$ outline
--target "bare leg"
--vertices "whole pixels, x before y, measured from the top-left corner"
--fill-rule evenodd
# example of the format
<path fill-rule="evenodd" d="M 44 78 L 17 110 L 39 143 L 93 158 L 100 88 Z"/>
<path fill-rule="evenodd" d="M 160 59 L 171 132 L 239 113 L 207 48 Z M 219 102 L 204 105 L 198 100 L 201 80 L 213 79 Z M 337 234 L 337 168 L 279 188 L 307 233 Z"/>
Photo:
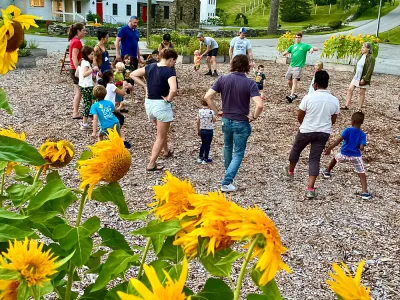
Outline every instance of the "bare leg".
<path fill-rule="evenodd" d="M 348 107 L 350 106 L 353 93 L 353 92 L 355 88 L 355 86 L 354 85 L 350 85 L 350 87 L 348 89 L 346 97 L 346 102 L 345 106 Z"/>
<path fill-rule="evenodd" d="M 211 57 L 209 56 L 207 56 L 206 61 L 208 68 L 210 71 L 212 69 L 211 64 Z"/>
<path fill-rule="evenodd" d="M 73 117 L 78 117 L 80 115 L 79 112 L 79 107 L 81 99 L 81 93 L 78 85 L 76 84 L 74 84 L 74 91 L 73 108 Z"/>
<path fill-rule="evenodd" d="M 315 182 L 317 178 L 317 176 L 309 176 L 308 179 L 308 189 L 314 189 Z"/>
<path fill-rule="evenodd" d="M 291 94 L 292 95 L 294 95 L 297 88 L 297 84 L 298 80 L 297 79 L 293 79 L 292 81 Z"/>
<path fill-rule="evenodd" d="M 147 166 L 148 170 L 154 167 L 156 163 L 156 161 L 160 153 L 163 148 L 167 144 L 168 138 L 168 131 L 170 126 L 170 122 L 157 122 L 157 135 L 156 140 L 153 146 L 150 160 Z M 168 149 L 167 152 L 168 154 Z"/>
<path fill-rule="evenodd" d="M 93 119 L 92 128 L 93 126 L 92 137 L 96 137 L 98 133 L 98 122 L 97 118 L 94 117 Z"/>
<path fill-rule="evenodd" d="M 211 58 L 212 69 L 215 71 L 216 71 L 216 58 L 217 57 L 213 56 Z"/>
<path fill-rule="evenodd" d="M 335 158 L 333 158 L 330 163 L 328 167 L 326 169 L 327 172 L 330 172 L 335 166 L 337 162 Z"/>
<path fill-rule="evenodd" d="M 288 80 L 288 84 L 290 91 L 292 88 L 292 80 Z"/>
<path fill-rule="evenodd" d="M 287 170 L 291 173 L 293 173 L 295 168 L 296 164 L 295 162 L 291 162 L 290 160 L 289 165 L 289 169 Z"/>
<path fill-rule="evenodd" d="M 366 174 L 364 173 L 358 173 L 358 175 L 359 175 L 362 188 L 362 193 L 366 193 L 368 192 L 367 185 Z"/>
<path fill-rule="evenodd" d="M 360 92 L 359 105 L 359 110 L 361 110 L 365 100 L 366 89 L 364 88 L 360 88 Z"/>

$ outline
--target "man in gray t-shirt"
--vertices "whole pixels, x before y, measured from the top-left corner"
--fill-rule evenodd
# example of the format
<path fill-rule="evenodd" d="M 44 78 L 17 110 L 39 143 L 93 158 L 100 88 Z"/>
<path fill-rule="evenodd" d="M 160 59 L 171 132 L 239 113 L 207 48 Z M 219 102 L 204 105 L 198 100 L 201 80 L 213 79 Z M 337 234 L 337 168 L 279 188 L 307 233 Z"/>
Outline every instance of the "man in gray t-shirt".
<path fill-rule="evenodd" d="M 234 57 L 239 54 L 243 54 L 244 56 L 248 52 L 250 59 L 250 66 L 252 67 L 254 66 L 253 61 L 253 56 L 250 41 L 246 39 L 246 35 L 247 31 L 244 27 L 239 29 L 239 36 L 236 37 L 231 40 L 230 45 L 229 51 L 230 61 L 231 62 L 233 58 Z"/>
<path fill-rule="evenodd" d="M 218 77 L 218 74 L 216 68 L 216 57 L 218 54 L 218 43 L 213 38 L 209 37 L 204 37 L 202 33 L 198 33 L 197 38 L 199 39 L 200 43 L 200 49 L 199 51 L 201 54 L 203 45 L 207 47 L 206 51 L 200 56 L 202 57 L 207 54 L 207 58 L 206 60 L 209 71 L 204 75 L 210 75 L 214 77 Z M 211 71 L 214 70 L 214 72 Z"/>

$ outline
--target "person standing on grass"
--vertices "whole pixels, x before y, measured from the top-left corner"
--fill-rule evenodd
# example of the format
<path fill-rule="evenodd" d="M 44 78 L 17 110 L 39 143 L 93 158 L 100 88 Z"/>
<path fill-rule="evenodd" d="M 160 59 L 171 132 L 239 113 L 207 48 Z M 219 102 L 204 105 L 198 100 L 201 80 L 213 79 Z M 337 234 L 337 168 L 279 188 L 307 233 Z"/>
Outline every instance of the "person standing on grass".
<path fill-rule="evenodd" d="M 122 61 L 121 57 L 123 57 L 127 54 L 132 55 L 132 64 L 135 70 L 138 68 L 138 63 L 141 62 L 140 51 L 138 42 L 140 37 L 139 32 L 137 29 L 138 23 L 138 16 L 131 16 L 128 24 L 120 28 L 118 32 L 117 37 L 115 42 L 116 50 L 116 59 Z"/>
<path fill-rule="evenodd" d="M 334 143 L 325 150 L 325 154 L 329 155 L 334 148 L 342 142 L 343 142 L 339 153 L 331 161 L 329 165 L 322 173 L 323 177 L 327 179 L 331 178 L 331 172 L 337 162 L 349 161 L 353 163 L 356 172 L 359 176 L 362 188 L 361 196 L 363 200 L 369 200 L 372 196 L 370 192 L 368 192 L 365 168 L 363 163 L 361 151 L 363 151 L 366 144 L 366 134 L 361 130 L 361 126 L 364 120 L 364 114 L 361 112 L 357 112 L 352 115 L 351 122 L 352 127 L 348 127 L 342 132 L 341 137 L 337 139 Z"/>
<path fill-rule="evenodd" d="M 361 55 L 358 59 L 356 65 L 354 69 L 354 76 L 351 82 L 347 92 L 346 99 L 346 106 L 342 109 L 348 110 L 350 105 L 354 89 L 359 86 L 360 90 L 359 105 L 359 110 L 361 110 L 365 99 L 365 95 L 366 91 L 370 86 L 371 79 L 375 64 L 375 59 L 372 53 L 372 47 L 370 43 L 367 42 L 362 45 L 361 51 Z"/>
<path fill-rule="evenodd" d="M 204 75 L 209 75 L 214 77 L 218 77 L 219 76 L 216 69 L 217 65 L 216 64 L 216 57 L 218 54 L 218 43 L 213 38 L 209 37 L 205 37 L 204 38 L 203 33 L 198 33 L 197 38 L 199 39 L 200 43 L 200 47 L 199 51 L 201 54 L 202 50 L 202 46 L 205 45 L 206 47 L 206 51 L 200 55 L 201 59 L 204 55 L 208 55 L 206 60 L 209 71 Z M 214 72 L 211 71 L 214 70 Z"/>
<path fill-rule="evenodd" d="M 79 79 L 75 76 L 79 63 L 82 58 L 82 53 L 81 51 L 83 47 L 81 40 L 86 34 L 86 29 L 84 23 L 78 23 L 71 26 L 68 33 L 69 49 L 70 69 L 69 74 L 73 81 L 74 87 L 73 112 L 73 119 L 82 119 L 82 117 L 79 113 L 79 108 L 82 95 L 81 94 L 79 86 Z"/>
<path fill-rule="evenodd" d="M 209 108 L 213 110 L 215 114 L 222 115 L 222 130 L 224 134 L 224 156 L 225 176 L 221 185 L 221 191 L 226 192 L 233 192 L 237 190 L 237 187 L 233 185 L 233 181 L 238 171 L 244 156 L 248 139 L 251 133 L 251 127 L 250 123 L 258 118 L 263 109 L 263 101 L 260 95 L 259 90 L 255 81 L 246 77 L 246 73 L 250 72 L 250 65 L 247 56 L 241 54 L 234 57 L 231 63 L 231 73 L 220 77 L 207 92 L 204 98 L 207 102 Z M 221 93 L 222 103 L 222 112 L 218 113 L 218 109 L 213 99 L 217 93 Z M 250 114 L 250 98 L 255 102 L 255 109 L 253 114 Z"/>
<path fill-rule="evenodd" d="M 313 47 L 308 44 L 302 43 L 302 32 L 298 32 L 295 36 L 295 44 L 291 45 L 283 54 L 283 56 L 287 56 L 291 52 L 291 61 L 287 72 L 285 77 L 288 81 L 288 83 L 290 90 L 290 95 L 285 98 L 291 103 L 298 97 L 295 93 L 297 88 L 297 84 L 301 77 L 302 70 L 305 64 L 308 50 L 312 54 L 313 52 L 318 51 L 318 48 Z"/>
<path fill-rule="evenodd" d="M 309 172 L 308 185 L 306 193 L 306 197 L 312 200 L 316 195 L 314 185 L 320 171 L 320 160 L 321 156 L 332 130 L 332 126 L 336 121 L 337 116 L 340 112 L 339 100 L 330 93 L 327 89 L 329 81 L 329 76 L 327 72 L 323 70 L 315 73 L 314 87 L 315 92 L 304 97 L 299 106 L 298 115 L 298 120 L 300 124 L 299 132 L 297 134 L 289 158 L 289 167 L 285 169 L 285 173 L 289 178 L 293 179 L 295 166 L 299 160 L 301 153 L 307 145 L 311 144 L 309 159 Z"/>
<path fill-rule="evenodd" d="M 239 31 L 239 35 L 233 38 L 230 43 L 229 53 L 230 61 L 231 62 L 233 58 L 234 57 L 239 54 L 241 54 L 245 55 L 248 53 L 250 60 L 250 67 L 254 67 L 253 59 L 253 55 L 250 41 L 246 38 L 246 34 L 247 32 L 246 28 L 242 27 Z"/>

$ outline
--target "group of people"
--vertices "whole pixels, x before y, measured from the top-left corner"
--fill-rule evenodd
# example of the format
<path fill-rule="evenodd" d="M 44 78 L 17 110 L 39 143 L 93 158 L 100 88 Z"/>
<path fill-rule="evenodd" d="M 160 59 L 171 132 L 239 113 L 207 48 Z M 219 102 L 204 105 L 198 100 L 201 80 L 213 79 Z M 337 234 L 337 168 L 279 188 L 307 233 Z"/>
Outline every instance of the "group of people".
<path fill-rule="evenodd" d="M 145 109 L 149 120 L 155 123 L 157 130 L 156 138 L 152 148 L 150 159 L 146 167 L 146 171 L 161 171 L 164 167 L 156 161 L 162 154 L 166 159 L 174 154 L 168 144 L 168 133 L 171 123 L 174 119 L 173 102 L 178 90 L 177 77 L 175 67 L 177 56 L 169 34 L 163 35 L 163 40 L 158 49 L 154 51 L 151 61 L 142 67 L 143 62 L 138 44 L 137 17 L 131 17 L 127 25 L 119 30 L 116 41 L 116 72 L 113 72 L 106 46 L 109 36 L 105 33 L 98 34 L 99 42 L 94 49 L 83 45 L 80 41 L 85 35 L 85 28 L 83 24 L 76 24 L 71 27 L 70 36 L 71 76 L 74 80 L 75 90 L 73 118 L 79 118 L 79 98 L 83 96 L 83 122 L 80 129 L 86 130 L 89 115 L 93 115 L 93 135 L 97 135 L 101 139 L 106 135 L 109 128 L 116 128 L 120 133 L 124 122 L 124 103 L 123 96 L 128 92 L 132 94 L 134 85 L 143 86 L 145 93 Z M 212 38 L 199 33 L 200 48 L 195 54 L 195 70 L 197 70 L 202 57 L 207 55 L 207 75 L 219 77 L 201 100 L 202 107 L 197 115 L 197 130 L 202 142 L 197 162 L 203 164 L 211 163 L 210 150 L 216 118 L 221 116 L 222 130 L 224 137 L 224 157 L 225 175 L 221 183 L 221 192 L 233 192 L 238 189 L 233 182 L 244 157 L 248 139 L 251 134 L 251 123 L 257 120 L 262 112 L 265 98 L 262 93 L 265 77 L 263 65 L 254 68 L 251 44 L 246 38 L 246 28 L 240 28 L 239 35 L 230 42 L 230 75 L 218 76 L 216 58 L 218 54 L 218 43 Z M 326 149 L 325 148 L 340 109 L 339 100 L 328 92 L 329 75 L 323 68 L 323 64 L 319 61 L 315 67 L 315 72 L 308 94 L 301 101 L 298 112 L 300 127 L 289 157 L 289 166 L 285 168 L 285 175 L 289 178 L 293 178 L 295 168 L 301 153 L 311 143 L 309 162 L 309 179 L 305 197 L 312 199 L 316 196 L 315 181 L 320 172 L 320 160 L 323 150 L 328 156 L 334 147 L 343 142 L 341 150 L 322 173 L 324 178 L 330 178 L 333 167 L 340 161 L 352 161 L 360 178 L 363 199 L 370 199 L 361 152 L 366 144 L 366 136 L 360 128 L 364 118 L 361 108 L 365 97 L 365 89 L 369 86 L 375 61 L 371 53 L 371 44 L 364 43 L 361 50 L 361 55 L 355 68 L 355 74 L 348 90 L 346 104 L 342 109 L 348 109 L 355 86 L 360 88 L 360 110 L 352 115 L 352 127 L 346 128 L 339 139 Z M 296 36 L 295 44 L 288 48 L 284 55 L 291 54 L 291 62 L 286 77 L 290 90 L 287 100 L 291 103 L 298 97 L 295 92 L 306 60 L 307 51 L 311 53 L 319 49 L 301 42 L 303 33 L 299 32 Z M 221 94 L 222 107 L 218 108 L 214 100 L 215 94 Z M 255 80 L 246 77 L 253 66 Z M 250 101 L 255 103 L 254 112 L 250 112 Z M 96 127 L 100 122 L 100 130 L 98 134 Z"/>

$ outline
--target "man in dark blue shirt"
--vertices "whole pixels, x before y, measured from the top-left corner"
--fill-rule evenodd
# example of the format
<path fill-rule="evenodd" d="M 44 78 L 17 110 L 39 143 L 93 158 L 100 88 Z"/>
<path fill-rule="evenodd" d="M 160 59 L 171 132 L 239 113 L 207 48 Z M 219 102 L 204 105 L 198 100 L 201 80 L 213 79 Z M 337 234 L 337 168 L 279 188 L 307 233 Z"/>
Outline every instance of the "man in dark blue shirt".
<path fill-rule="evenodd" d="M 128 24 L 120 28 L 118 32 L 117 37 L 115 42 L 116 50 L 116 59 L 120 59 L 127 54 L 132 55 L 132 64 L 135 70 L 137 69 L 139 60 L 141 62 L 139 46 L 138 44 L 139 40 L 139 32 L 137 29 L 138 24 L 138 20 L 137 16 L 131 16 Z"/>

